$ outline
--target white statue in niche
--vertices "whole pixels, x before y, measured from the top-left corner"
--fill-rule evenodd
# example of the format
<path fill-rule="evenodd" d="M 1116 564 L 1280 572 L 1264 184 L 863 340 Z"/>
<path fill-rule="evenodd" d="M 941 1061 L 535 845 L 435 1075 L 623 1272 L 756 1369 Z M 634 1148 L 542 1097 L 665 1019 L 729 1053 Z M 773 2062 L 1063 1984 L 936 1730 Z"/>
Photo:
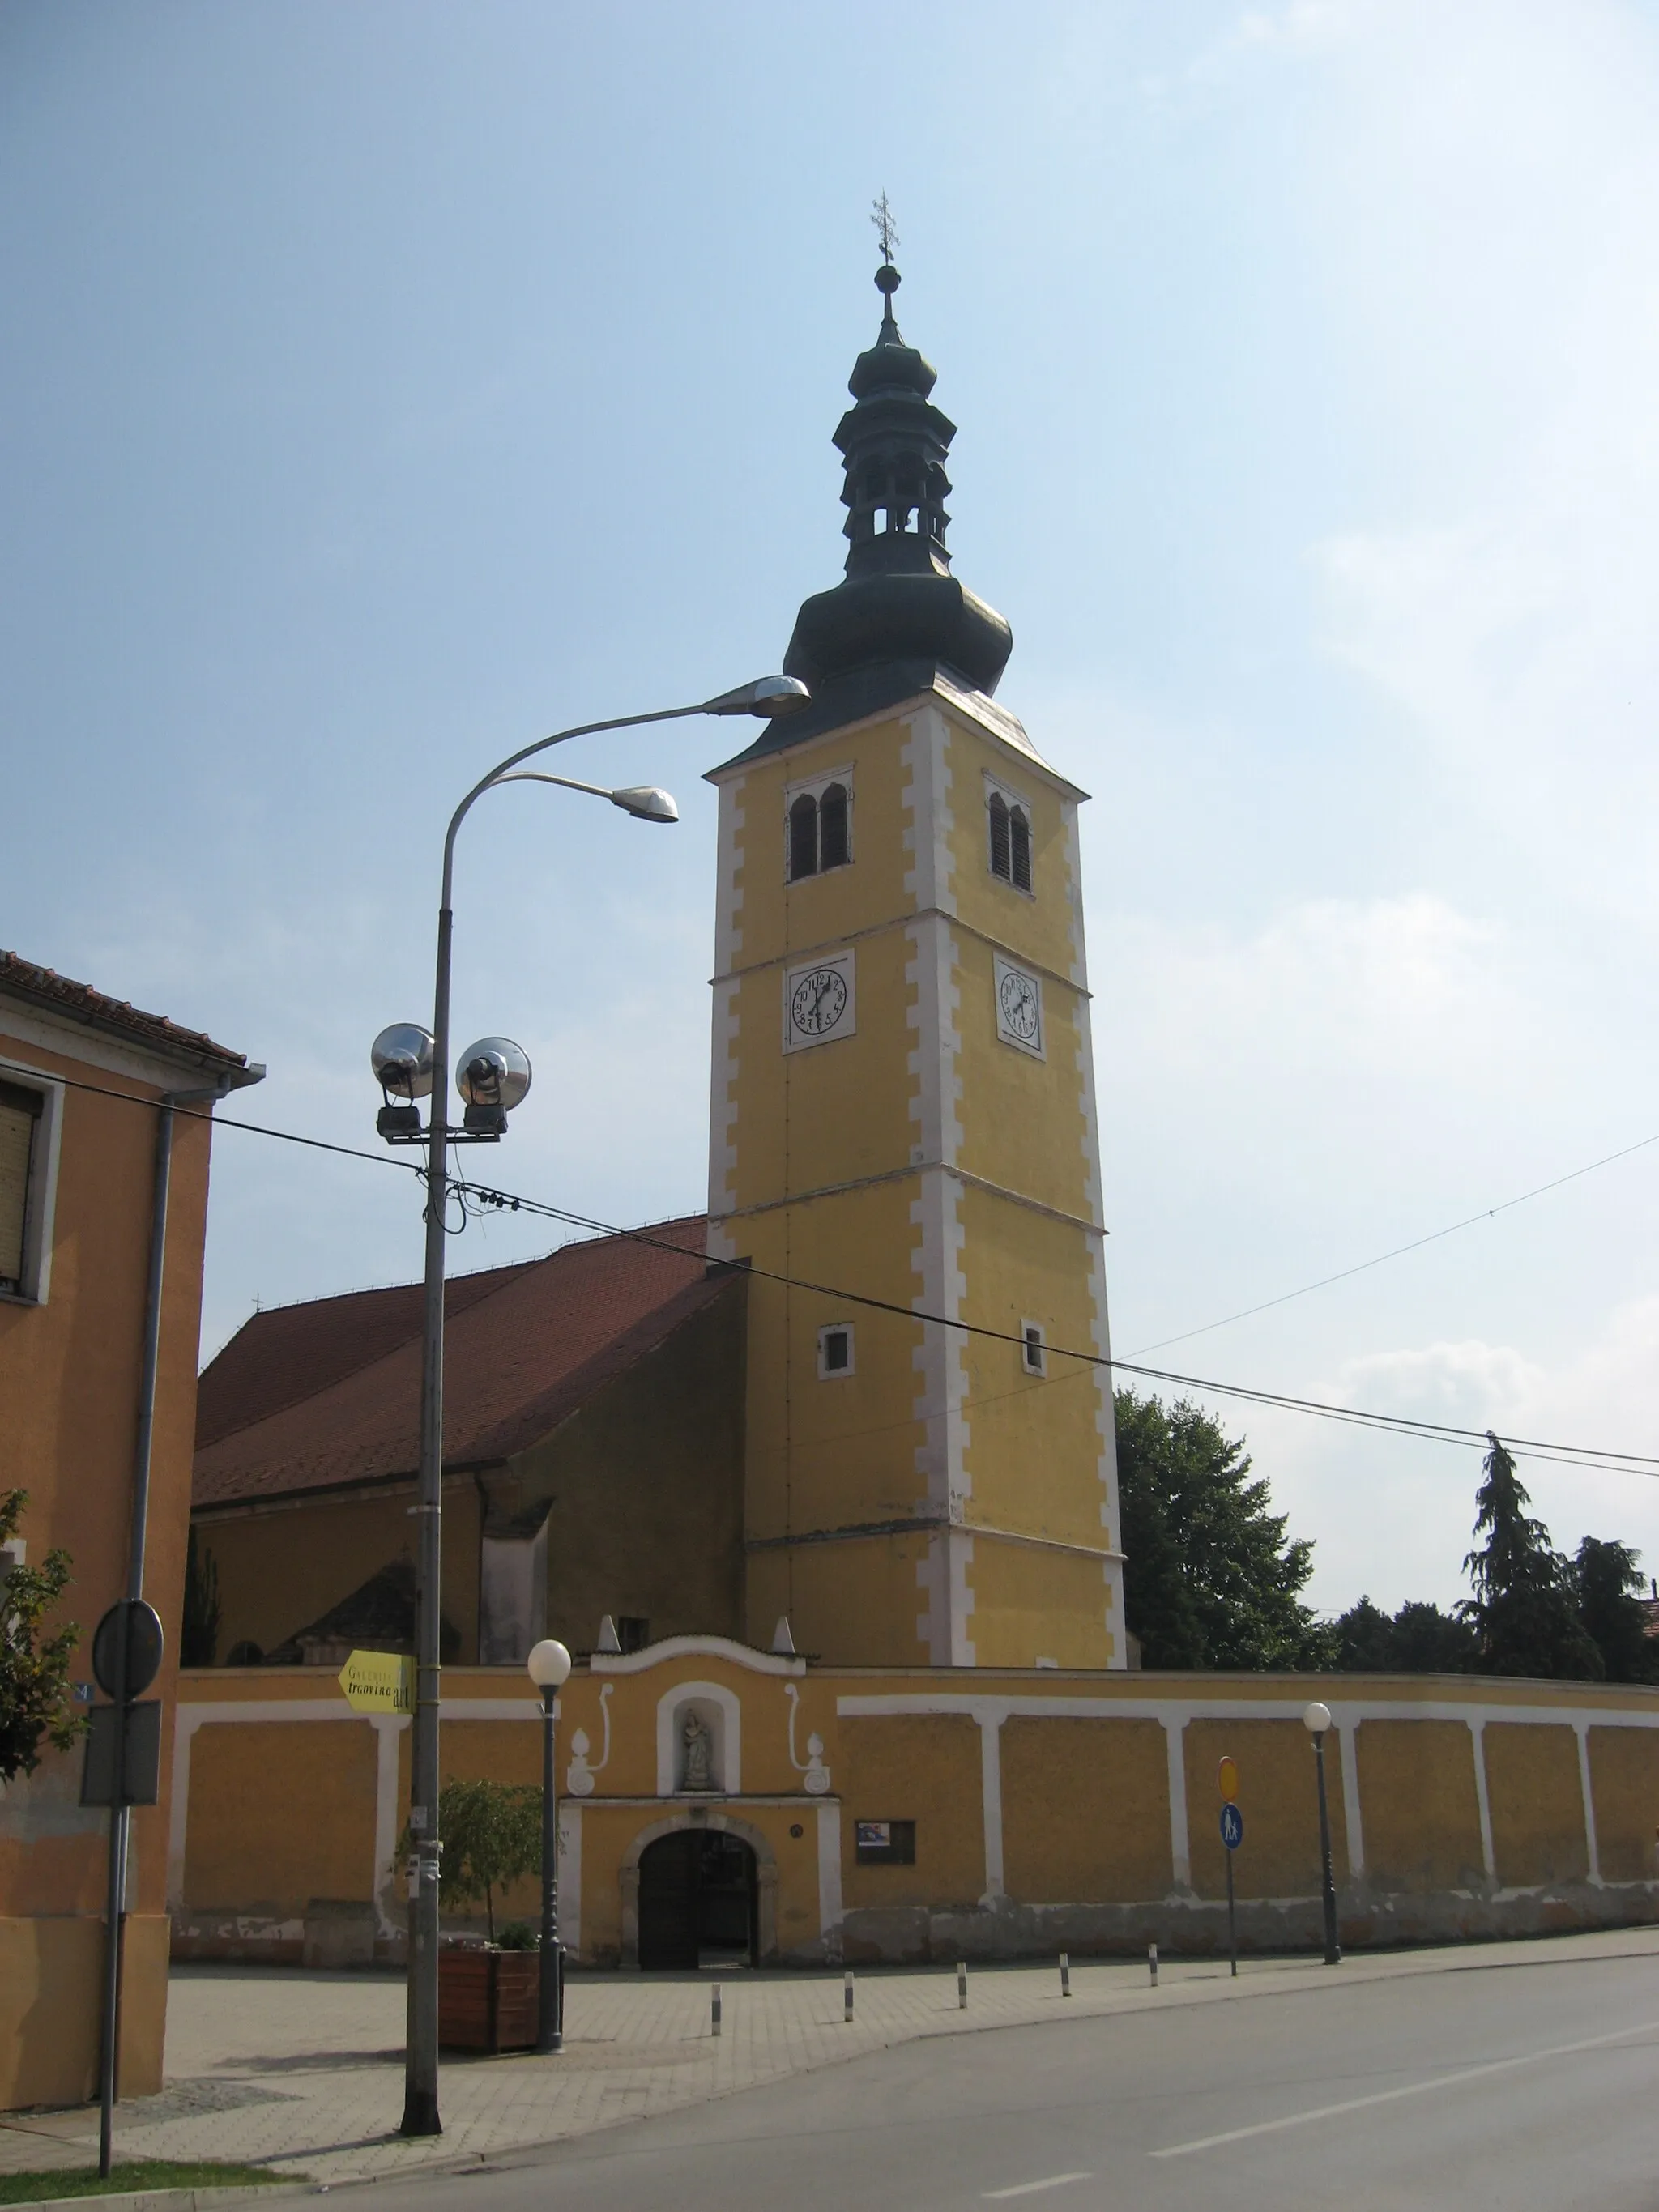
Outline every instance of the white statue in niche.
<path fill-rule="evenodd" d="M 716 1787 L 713 1771 L 714 1740 L 711 1729 L 695 1711 L 688 1711 L 682 1730 L 684 1747 L 684 1773 L 682 1787 L 686 1792 L 709 1792 Z"/>

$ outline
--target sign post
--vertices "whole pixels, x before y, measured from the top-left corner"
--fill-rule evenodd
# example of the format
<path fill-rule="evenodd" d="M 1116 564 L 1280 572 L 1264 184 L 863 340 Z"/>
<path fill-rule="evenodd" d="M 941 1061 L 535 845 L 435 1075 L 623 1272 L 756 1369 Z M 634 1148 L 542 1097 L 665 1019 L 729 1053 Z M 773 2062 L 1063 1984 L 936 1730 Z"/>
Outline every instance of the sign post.
<path fill-rule="evenodd" d="M 1237 1978 L 1237 1971 L 1234 1863 L 1233 1855 L 1242 1842 L 1243 1829 L 1242 1814 L 1236 1802 L 1238 1783 L 1237 1764 L 1230 1755 L 1223 1757 L 1219 1764 L 1218 1784 L 1223 1801 L 1220 1815 L 1220 1832 L 1225 1852 L 1229 1943 L 1231 1977 Z"/>

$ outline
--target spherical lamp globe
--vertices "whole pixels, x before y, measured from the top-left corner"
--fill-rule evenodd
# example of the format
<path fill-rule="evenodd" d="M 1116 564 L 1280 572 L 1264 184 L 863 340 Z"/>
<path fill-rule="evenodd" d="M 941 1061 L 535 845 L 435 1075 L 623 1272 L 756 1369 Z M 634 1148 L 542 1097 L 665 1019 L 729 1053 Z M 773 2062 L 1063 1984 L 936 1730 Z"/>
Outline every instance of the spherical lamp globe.
<path fill-rule="evenodd" d="M 532 1681 L 540 1689 L 558 1689 L 567 1681 L 572 1668 L 571 1654 L 564 1644 L 556 1639 L 550 1638 L 538 1642 L 531 1650 L 526 1662 Z"/>
<path fill-rule="evenodd" d="M 1329 1729 L 1332 1717 L 1328 1707 L 1322 1702 L 1313 1701 L 1306 1706 L 1303 1716 L 1304 1724 L 1310 1733 L 1316 1735 L 1322 1735 Z"/>

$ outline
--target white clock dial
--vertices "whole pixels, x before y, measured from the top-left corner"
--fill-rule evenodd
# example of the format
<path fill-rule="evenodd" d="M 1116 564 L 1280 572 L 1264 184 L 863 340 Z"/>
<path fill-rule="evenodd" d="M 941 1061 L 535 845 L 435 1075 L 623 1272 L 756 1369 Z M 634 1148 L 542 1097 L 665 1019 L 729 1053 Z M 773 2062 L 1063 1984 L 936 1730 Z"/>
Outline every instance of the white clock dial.
<path fill-rule="evenodd" d="M 807 1037 L 823 1036 L 839 1023 L 847 1006 L 847 986 L 844 977 L 836 969 L 826 967 L 811 971 L 797 982 L 791 999 L 791 1017 L 796 1030 Z"/>
<path fill-rule="evenodd" d="M 1017 1036 L 1027 1042 L 1036 1038 L 1039 1024 L 1040 1009 L 1036 989 L 1031 979 L 1011 969 L 1004 972 L 1000 983 L 1000 1006 L 1005 1025 Z"/>

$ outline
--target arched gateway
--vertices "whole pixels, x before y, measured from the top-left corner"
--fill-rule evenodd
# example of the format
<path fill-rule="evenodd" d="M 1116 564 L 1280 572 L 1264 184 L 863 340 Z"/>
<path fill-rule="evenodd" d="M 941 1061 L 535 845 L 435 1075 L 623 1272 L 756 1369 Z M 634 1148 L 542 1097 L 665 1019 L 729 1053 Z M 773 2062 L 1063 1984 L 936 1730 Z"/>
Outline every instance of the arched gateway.
<path fill-rule="evenodd" d="M 775 1955 L 776 1862 L 761 1832 L 729 1814 L 698 1809 L 653 1825 L 635 1839 L 621 1868 L 623 1961 L 647 1970 L 695 1970 L 702 1964 L 758 1965 Z"/>

